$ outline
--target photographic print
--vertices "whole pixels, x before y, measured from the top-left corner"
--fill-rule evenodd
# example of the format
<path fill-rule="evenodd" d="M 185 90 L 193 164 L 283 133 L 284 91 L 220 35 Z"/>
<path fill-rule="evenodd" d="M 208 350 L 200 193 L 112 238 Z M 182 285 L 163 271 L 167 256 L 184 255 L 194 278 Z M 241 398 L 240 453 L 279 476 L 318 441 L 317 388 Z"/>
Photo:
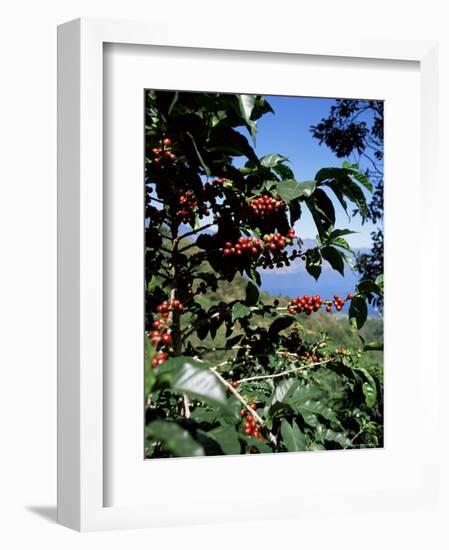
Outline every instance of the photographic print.
<path fill-rule="evenodd" d="M 376 448 L 383 447 L 383 102 L 378 100 L 271 96 L 202 92 L 144 90 L 145 165 L 144 169 L 145 231 L 145 362 L 144 366 L 145 452 L 146 459 Z"/>

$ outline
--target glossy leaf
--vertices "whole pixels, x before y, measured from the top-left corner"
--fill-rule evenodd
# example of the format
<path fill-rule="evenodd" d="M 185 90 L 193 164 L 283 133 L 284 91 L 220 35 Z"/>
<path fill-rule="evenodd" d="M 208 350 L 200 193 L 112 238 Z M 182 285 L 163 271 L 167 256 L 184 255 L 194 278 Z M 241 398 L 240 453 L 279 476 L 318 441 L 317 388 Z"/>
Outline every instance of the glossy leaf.
<path fill-rule="evenodd" d="M 360 330 L 364 324 L 367 318 L 368 312 L 367 306 L 365 300 L 361 297 L 356 295 L 352 298 L 349 309 L 349 321 L 351 325 L 354 329 Z"/>
<path fill-rule="evenodd" d="M 293 378 L 292 378 L 281 381 L 276 387 L 273 392 L 272 396 L 270 400 L 270 407 L 277 403 L 281 402 L 290 394 L 295 390 L 298 384 Z"/>
<path fill-rule="evenodd" d="M 301 431 L 295 421 L 291 426 L 287 420 L 283 419 L 281 423 L 281 433 L 283 442 L 288 451 L 302 451 L 306 450 L 306 440 L 304 435 Z"/>
<path fill-rule="evenodd" d="M 307 272 L 312 275 L 317 281 L 321 273 L 322 257 L 319 249 L 315 247 L 306 251 L 305 265 Z"/>
<path fill-rule="evenodd" d="M 204 450 L 200 444 L 196 442 L 188 431 L 182 428 L 174 422 L 157 420 L 150 423 L 146 429 L 146 435 L 150 440 L 161 442 L 165 450 L 174 456 L 179 457 L 204 456 Z"/>
<path fill-rule="evenodd" d="M 225 407 L 227 397 L 223 386 L 215 376 L 210 371 L 206 363 L 196 360 L 191 357 L 180 356 L 171 358 L 157 368 L 157 381 L 164 386 L 167 385 L 176 393 L 186 393 L 191 397 L 208 403 L 213 406 Z"/>
<path fill-rule="evenodd" d="M 247 283 L 246 289 L 246 293 L 245 304 L 248 306 L 253 306 L 257 304 L 259 300 L 260 294 L 258 286 L 250 279 Z"/>
<path fill-rule="evenodd" d="M 362 372 L 365 378 L 365 382 L 362 385 L 362 390 L 365 397 L 365 402 L 368 407 L 373 407 L 377 400 L 377 390 L 376 383 L 372 375 L 364 369 L 359 369 L 360 372 Z"/>
<path fill-rule="evenodd" d="M 234 427 L 227 425 L 222 425 L 206 433 L 208 436 L 213 438 L 219 445 L 224 453 L 229 455 L 236 454 L 240 454 L 240 444 L 239 440 L 238 435 Z"/>
<path fill-rule="evenodd" d="M 294 316 L 290 315 L 283 315 L 276 318 L 271 324 L 269 328 L 269 334 L 271 338 L 276 337 L 278 333 L 292 325 L 296 320 Z"/>
<path fill-rule="evenodd" d="M 244 318 L 245 318 L 251 315 L 251 311 L 249 307 L 241 302 L 237 302 L 233 305 L 232 310 L 232 321 L 234 322 L 239 319 Z"/>
<path fill-rule="evenodd" d="M 288 180 L 277 183 L 277 191 L 280 196 L 288 205 L 292 200 L 300 198 L 307 198 L 311 196 L 314 191 L 316 187 L 316 183 L 313 181 L 298 182 L 294 180 Z"/>
<path fill-rule="evenodd" d="M 383 351 L 384 348 L 384 344 L 382 340 L 377 340 L 364 344 L 363 349 L 365 351 Z"/>
<path fill-rule="evenodd" d="M 362 281 L 357 285 L 357 290 L 359 293 L 368 294 L 368 295 L 372 293 L 379 295 L 383 294 L 382 293 L 382 289 L 374 282 L 370 280 L 366 279 Z"/>
<path fill-rule="evenodd" d="M 342 256 L 339 251 L 335 248 L 331 246 L 326 246 L 321 249 L 321 253 L 323 258 L 328 261 L 332 268 L 337 271 L 342 275 L 344 275 L 344 262 Z"/>
<path fill-rule="evenodd" d="M 256 103 L 257 97 L 256 95 L 251 95 L 239 94 L 238 97 L 241 115 L 251 133 L 253 140 L 255 141 L 257 131 L 255 122 L 251 118 L 252 113 Z"/>
<path fill-rule="evenodd" d="M 264 167 L 272 169 L 273 168 L 280 164 L 281 164 L 287 160 L 287 157 L 277 154 L 271 154 L 260 158 L 260 164 Z"/>

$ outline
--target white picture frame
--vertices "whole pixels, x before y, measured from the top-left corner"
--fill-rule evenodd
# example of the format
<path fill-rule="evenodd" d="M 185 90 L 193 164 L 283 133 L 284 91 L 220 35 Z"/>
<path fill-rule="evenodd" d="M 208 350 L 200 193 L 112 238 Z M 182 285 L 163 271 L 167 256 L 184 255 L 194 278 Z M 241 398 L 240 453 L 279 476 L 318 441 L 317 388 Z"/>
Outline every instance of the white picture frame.
<path fill-rule="evenodd" d="M 246 509 L 246 519 L 286 517 L 315 514 L 328 514 L 336 507 L 349 513 L 360 505 L 360 496 L 338 488 L 322 502 L 319 488 L 305 500 L 286 492 L 283 499 L 268 495 L 275 503 L 274 510 L 249 510 L 244 498 L 209 498 L 204 491 L 194 511 L 183 505 L 169 509 L 148 503 L 105 506 L 105 451 L 104 392 L 108 390 L 104 381 L 103 349 L 106 344 L 104 337 L 104 197 L 103 174 L 104 151 L 103 88 L 105 44 L 123 44 L 160 47 L 169 55 L 175 56 L 176 48 L 201 48 L 205 51 L 256 52 L 276 62 L 276 56 L 292 55 L 325 56 L 329 60 L 376 60 L 409 61 L 419 63 L 421 187 L 425 185 L 428 198 L 421 214 L 426 224 L 427 254 L 426 265 L 422 266 L 419 296 L 421 311 L 426 311 L 425 288 L 430 301 L 438 296 L 438 284 L 428 265 L 438 265 L 438 223 L 432 211 L 437 207 L 438 178 L 436 172 L 437 128 L 438 121 L 436 81 L 438 73 L 437 43 L 431 41 L 413 40 L 357 40 L 312 38 L 304 33 L 298 38 L 285 37 L 229 36 L 208 34 L 192 39 L 187 28 L 178 24 L 169 29 L 138 22 L 80 19 L 58 27 L 58 522 L 78 530 L 129 528 L 239 520 Z M 436 506 L 438 487 L 437 469 L 439 458 L 435 449 L 431 447 L 413 464 L 422 472 L 414 482 L 399 489 L 365 492 L 364 506 L 402 505 L 414 508 Z M 439 359 L 437 347 L 430 352 L 425 381 L 421 380 L 422 387 L 435 398 L 427 406 L 427 427 L 430 437 L 437 426 L 438 408 L 437 396 Z M 421 322 L 419 329 L 423 341 L 431 340 L 430 328 Z M 296 460 L 297 454 L 288 453 L 290 463 Z M 340 463 L 345 459 L 334 454 L 334 460 Z"/>

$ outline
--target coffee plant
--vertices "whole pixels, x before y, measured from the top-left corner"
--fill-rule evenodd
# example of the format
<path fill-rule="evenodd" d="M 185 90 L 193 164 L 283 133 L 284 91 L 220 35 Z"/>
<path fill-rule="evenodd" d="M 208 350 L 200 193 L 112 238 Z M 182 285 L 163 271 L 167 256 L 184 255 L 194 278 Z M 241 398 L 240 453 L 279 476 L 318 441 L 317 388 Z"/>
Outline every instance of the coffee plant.
<path fill-rule="evenodd" d="M 381 368 L 364 360 L 364 355 L 383 348 L 381 342 L 366 342 L 360 336 L 360 349 L 334 348 L 325 333 L 310 334 L 303 326 L 303 318 L 321 311 L 325 316 L 346 309 L 352 331 L 360 331 L 368 316 L 366 301 L 383 294 L 383 279 L 361 281 L 351 294 L 327 296 L 302 294 L 298 276 L 298 296 L 284 303 L 260 292 L 261 271 L 285 267 L 303 261 L 306 273 L 318 280 L 324 260 L 342 275 L 353 254 L 345 237 L 353 231 L 335 228 L 334 200 L 346 210 L 356 210 L 364 222 L 368 212 L 364 189 L 371 193 L 373 186 L 357 166 L 345 162 L 341 167 L 321 168 L 310 181 L 297 181 L 286 157 L 277 153 L 258 158 L 253 147 L 258 120 L 273 111 L 263 96 L 208 93 L 146 91 L 145 98 L 145 452 L 147 458 L 377 447 L 383 445 L 383 378 Z M 316 246 L 306 249 L 293 228 L 306 208 L 310 211 L 317 229 Z M 221 300 L 220 288 L 239 280 L 244 291 Z"/>

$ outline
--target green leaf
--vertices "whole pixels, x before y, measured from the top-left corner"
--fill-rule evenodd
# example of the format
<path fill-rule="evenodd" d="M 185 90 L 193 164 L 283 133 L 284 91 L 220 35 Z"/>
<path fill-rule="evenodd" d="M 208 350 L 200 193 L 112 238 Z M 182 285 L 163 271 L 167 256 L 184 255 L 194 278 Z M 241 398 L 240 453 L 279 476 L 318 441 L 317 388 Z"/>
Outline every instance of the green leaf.
<path fill-rule="evenodd" d="M 216 428 L 208 432 L 207 431 L 207 435 L 216 441 L 221 448 L 224 453 L 228 455 L 239 454 L 241 449 L 239 440 L 238 435 L 234 427 L 228 425 L 224 425 Z"/>
<path fill-rule="evenodd" d="M 252 314 L 250 308 L 241 302 L 236 302 L 232 307 L 232 322 L 234 323 L 239 319 L 243 319 L 244 317 L 248 317 Z"/>
<path fill-rule="evenodd" d="M 204 449 L 196 442 L 188 431 L 182 428 L 177 423 L 161 420 L 157 420 L 150 423 L 146 429 L 146 434 L 147 438 L 153 441 L 161 442 L 166 452 L 178 457 L 204 456 Z"/>
<path fill-rule="evenodd" d="M 287 420 L 283 419 L 281 423 L 281 433 L 284 444 L 288 451 L 302 451 L 306 450 L 306 444 L 305 435 L 301 431 L 295 421 L 291 426 Z"/>
<path fill-rule="evenodd" d="M 238 96 L 240 111 L 242 117 L 251 133 L 252 137 L 255 142 L 256 138 L 256 132 L 257 134 L 256 124 L 251 118 L 252 113 L 257 99 L 257 95 L 251 95 L 239 94 Z"/>
<path fill-rule="evenodd" d="M 267 155 L 260 158 L 260 163 L 263 167 L 270 168 L 270 169 L 276 167 L 277 165 L 282 163 L 288 160 L 287 157 L 283 156 L 279 154 L 269 154 L 271 155 Z"/>
<path fill-rule="evenodd" d="M 319 248 L 315 247 L 307 250 L 305 254 L 305 265 L 307 272 L 312 275 L 317 281 L 321 273 L 322 257 Z"/>
<path fill-rule="evenodd" d="M 171 358 L 157 368 L 157 384 L 163 386 L 169 386 L 175 393 L 185 393 L 195 399 L 206 402 L 212 406 L 226 407 L 226 393 L 222 385 L 216 377 L 212 374 L 208 368 L 208 364 L 186 356 L 180 356 Z"/>
<path fill-rule="evenodd" d="M 259 300 L 260 294 L 258 286 L 250 279 L 247 283 L 246 289 L 246 293 L 245 304 L 248 306 L 253 306 L 257 304 Z"/>
<path fill-rule="evenodd" d="M 316 186 L 316 181 L 310 181 L 298 182 L 294 180 L 285 180 L 277 183 L 277 191 L 280 196 L 288 205 L 292 200 L 300 198 L 308 198 L 312 195 L 315 190 Z"/>
<path fill-rule="evenodd" d="M 333 240 L 338 238 L 344 236 L 357 233 L 358 232 L 347 229 L 335 229 L 329 234 L 328 241 L 333 241 Z"/>
<path fill-rule="evenodd" d="M 323 436 L 326 441 L 336 442 L 343 448 L 347 448 L 352 446 L 352 442 L 345 434 L 340 432 L 336 432 L 330 429 L 326 429 L 323 433 Z"/>
<path fill-rule="evenodd" d="M 269 337 L 273 338 L 278 335 L 278 333 L 287 328 L 296 321 L 295 317 L 291 315 L 283 315 L 276 318 L 271 324 L 269 328 Z"/>
<path fill-rule="evenodd" d="M 332 189 L 345 210 L 347 212 L 347 206 L 343 196 L 345 196 L 359 208 L 363 223 L 365 221 L 368 211 L 364 194 L 358 184 L 351 179 L 353 172 L 358 174 L 358 172 L 344 168 L 323 168 L 316 173 L 315 178 L 319 185 L 327 185 Z"/>
<path fill-rule="evenodd" d="M 303 403 L 296 403 L 296 408 L 299 413 L 303 418 L 306 423 L 315 428 L 319 423 L 317 416 L 320 416 L 332 423 L 338 426 L 339 422 L 337 416 L 333 410 L 322 402 L 320 401 L 314 401 L 308 400 Z M 294 396 L 292 401 L 295 401 Z"/>
<path fill-rule="evenodd" d="M 272 169 L 277 175 L 281 177 L 281 180 L 286 181 L 284 180 L 294 179 L 294 174 L 292 170 L 285 164 L 279 163 L 281 164 L 278 164 L 274 167 Z"/>
<path fill-rule="evenodd" d="M 206 423 L 210 424 L 216 422 L 217 416 L 217 411 L 216 411 L 202 407 L 196 407 L 191 413 L 191 419 L 198 423 Z"/>
<path fill-rule="evenodd" d="M 349 322 L 353 328 L 359 330 L 364 324 L 367 318 L 368 313 L 367 306 L 365 300 L 361 297 L 356 295 L 352 298 L 349 309 Z"/>
<path fill-rule="evenodd" d="M 293 200 L 292 202 L 291 200 L 289 207 L 290 220 L 290 224 L 293 228 L 295 222 L 299 220 L 301 216 L 301 208 L 299 200 Z"/>
<path fill-rule="evenodd" d="M 261 284 L 261 278 L 256 265 L 255 263 L 250 263 L 245 269 L 245 273 L 247 274 L 251 281 L 252 281 L 258 286 L 262 285 Z"/>
<path fill-rule="evenodd" d="M 215 128 L 210 132 L 207 144 L 207 149 L 211 152 L 216 151 L 220 151 L 233 156 L 245 156 L 258 166 L 259 160 L 253 149 L 244 135 L 230 127 L 220 126 Z"/>
<path fill-rule="evenodd" d="M 360 372 L 362 372 L 366 380 L 362 385 L 362 390 L 365 397 L 365 401 L 366 405 L 370 408 L 374 406 L 377 400 L 377 390 L 376 383 L 374 379 L 371 374 L 364 369 L 359 369 Z"/>
<path fill-rule="evenodd" d="M 226 340 L 226 347 L 229 348 L 231 348 L 236 345 L 241 341 L 244 336 L 244 334 L 238 334 Z"/>
<path fill-rule="evenodd" d="M 361 293 L 362 294 L 368 294 L 368 295 L 373 293 L 378 295 L 382 295 L 382 289 L 374 282 L 368 279 L 361 281 L 357 286 L 357 292 Z"/>
<path fill-rule="evenodd" d="M 349 169 L 348 172 L 349 170 L 350 175 L 365 187 L 368 191 L 372 192 L 373 190 L 373 186 L 365 174 L 353 169 Z"/>
<path fill-rule="evenodd" d="M 364 344 L 363 349 L 365 351 L 383 351 L 384 347 L 384 343 L 380 340 L 375 340 L 377 341 L 373 341 L 366 344 Z"/>
<path fill-rule="evenodd" d="M 365 197 L 360 187 L 351 180 L 350 178 L 346 178 L 343 182 L 342 190 L 345 196 L 352 202 L 358 206 L 362 218 L 363 223 L 367 217 L 368 209 Z"/>
<path fill-rule="evenodd" d="M 345 239 L 341 238 L 336 238 L 332 240 L 332 245 L 343 249 L 352 254 L 354 254 L 353 250 L 351 248 Z"/>
<path fill-rule="evenodd" d="M 187 131 L 186 133 L 190 138 L 192 142 L 193 146 L 198 158 L 199 162 L 207 176 L 211 176 L 211 172 L 210 169 L 205 163 L 198 149 L 197 145 L 193 136 L 190 132 Z"/>
<path fill-rule="evenodd" d="M 326 167 L 328 168 L 323 168 L 318 171 L 315 176 L 315 180 L 319 183 L 327 182 L 327 180 L 337 180 L 347 175 L 347 171 L 344 169 L 336 167 Z"/>
<path fill-rule="evenodd" d="M 342 163 L 342 168 L 358 170 L 359 166 L 357 163 L 350 163 L 349 161 L 345 160 Z"/>
<path fill-rule="evenodd" d="M 345 269 L 345 265 L 340 253 L 337 249 L 332 246 L 324 246 L 321 250 L 321 254 L 325 260 L 329 262 L 333 269 L 344 275 Z"/>
<path fill-rule="evenodd" d="M 281 381 L 277 386 L 275 386 L 270 402 L 270 407 L 277 403 L 281 402 L 298 387 L 298 382 L 292 378 Z"/>

